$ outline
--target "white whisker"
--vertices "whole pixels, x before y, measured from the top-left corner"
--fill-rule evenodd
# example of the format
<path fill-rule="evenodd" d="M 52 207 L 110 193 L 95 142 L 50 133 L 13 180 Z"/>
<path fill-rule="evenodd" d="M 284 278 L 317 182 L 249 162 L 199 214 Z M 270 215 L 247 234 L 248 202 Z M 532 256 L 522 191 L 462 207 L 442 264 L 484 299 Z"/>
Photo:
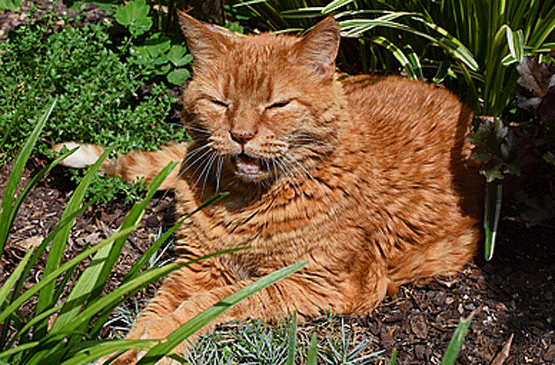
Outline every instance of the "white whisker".
<path fill-rule="evenodd" d="M 305 199 L 304 194 L 300 188 L 294 177 L 294 175 L 292 171 L 279 159 L 272 160 L 276 163 L 277 167 L 281 170 L 285 177 L 290 181 L 298 195 L 300 195 L 302 199 Z"/>
<path fill-rule="evenodd" d="M 220 181 L 222 176 L 222 172 L 223 166 L 224 157 L 220 156 L 218 156 L 217 166 L 216 171 L 216 188 L 215 193 L 218 194 L 220 189 Z"/>
<path fill-rule="evenodd" d="M 308 177 L 312 182 L 314 182 L 319 189 L 320 190 L 327 201 L 331 210 L 333 211 L 334 215 L 335 215 L 331 201 L 328 196 L 319 182 L 314 179 L 314 178 L 307 169 L 292 156 L 288 153 L 285 151 L 283 151 L 285 157 L 287 157 L 287 161 L 289 162 L 290 161 L 296 164 Z M 310 189 L 310 186 L 306 180 L 304 181 L 307 182 L 307 185 Z M 304 178 L 303 174 L 300 175 Z M 315 195 L 314 194 L 311 189 L 312 194 Z"/>

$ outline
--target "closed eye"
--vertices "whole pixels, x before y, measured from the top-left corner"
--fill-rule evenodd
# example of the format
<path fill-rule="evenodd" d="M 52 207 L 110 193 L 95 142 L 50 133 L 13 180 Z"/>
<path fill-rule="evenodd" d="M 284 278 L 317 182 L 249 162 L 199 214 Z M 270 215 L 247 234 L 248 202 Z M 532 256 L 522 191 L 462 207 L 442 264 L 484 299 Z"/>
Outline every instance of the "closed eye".
<path fill-rule="evenodd" d="M 272 104 L 266 108 L 268 109 L 275 109 L 282 108 L 286 106 L 290 103 L 290 100 L 287 100 L 283 101 L 277 102 L 273 104 Z"/>
<path fill-rule="evenodd" d="M 212 103 L 217 105 L 220 106 L 227 108 L 228 108 L 228 104 L 220 100 L 216 99 L 210 99 L 210 100 Z"/>

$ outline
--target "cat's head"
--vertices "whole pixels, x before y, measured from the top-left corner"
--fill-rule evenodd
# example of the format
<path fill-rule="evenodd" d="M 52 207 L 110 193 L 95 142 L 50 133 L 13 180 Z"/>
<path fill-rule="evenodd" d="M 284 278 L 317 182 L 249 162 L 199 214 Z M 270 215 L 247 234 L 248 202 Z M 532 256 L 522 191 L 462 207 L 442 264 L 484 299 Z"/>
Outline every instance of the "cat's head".
<path fill-rule="evenodd" d="M 304 178 L 308 171 L 332 152 L 337 139 L 339 115 L 342 111 L 342 93 L 335 80 L 335 58 L 337 54 L 340 36 L 338 23 L 331 17 L 320 22 L 305 36 L 301 38 L 283 35 L 266 34 L 245 36 L 229 36 L 219 31 L 210 29 L 184 13 L 180 13 L 180 22 L 194 60 L 193 67 L 194 76 L 184 97 L 184 122 L 198 144 L 186 157 L 185 164 L 196 165 L 197 174 L 208 173 L 233 175 L 237 181 L 260 183 L 273 180 L 281 176 L 292 178 Z"/>

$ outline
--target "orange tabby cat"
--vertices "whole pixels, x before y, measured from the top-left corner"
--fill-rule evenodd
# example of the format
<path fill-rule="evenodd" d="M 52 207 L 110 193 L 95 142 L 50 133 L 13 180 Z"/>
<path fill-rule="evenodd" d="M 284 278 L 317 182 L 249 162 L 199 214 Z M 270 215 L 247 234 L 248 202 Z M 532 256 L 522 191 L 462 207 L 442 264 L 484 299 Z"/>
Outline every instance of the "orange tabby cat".
<path fill-rule="evenodd" d="M 180 170 L 172 173 L 162 187 L 176 190 L 178 216 L 186 215 L 215 193 L 227 191 L 228 196 L 191 217 L 178 232 L 182 261 L 226 249 L 252 245 L 251 249 L 198 262 L 171 274 L 130 331 L 128 338 L 162 338 L 203 310 L 263 276 L 288 265 L 309 259 L 307 267 L 244 301 L 218 318 L 220 322 L 251 317 L 266 320 L 282 319 L 297 311 L 301 319 L 332 311 L 339 314 L 368 315 L 385 296 L 396 292 L 400 285 L 458 271 L 473 257 L 479 236 L 482 181 L 476 165 L 469 159 L 470 147 L 465 138 L 471 113 L 455 96 L 435 86 L 394 77 L 372 80 L 366 77 L 338 78 L 334 68 L 340 37 L 339 26 L 332 17 L 323 20 L 303 38 L 270 34 L 234 38 L 210 30 L 182 12 L 179 19 L 194 58 L 194 76 L 184 96 L 183 123 L 195 140 L 189 144 L 171 145 L 152 153 L 135 152 L 104 163 L 102 171 L 131 180 L 142 175 L 149 181 L 171 160 L 183 160 Z M 74 167 L 94 162 L 102 151 L 99 147 L 86 145 L 65 163 Z M 129 353 L 116 360 L 119 365 L 136 363 L 138 353 Z"/>

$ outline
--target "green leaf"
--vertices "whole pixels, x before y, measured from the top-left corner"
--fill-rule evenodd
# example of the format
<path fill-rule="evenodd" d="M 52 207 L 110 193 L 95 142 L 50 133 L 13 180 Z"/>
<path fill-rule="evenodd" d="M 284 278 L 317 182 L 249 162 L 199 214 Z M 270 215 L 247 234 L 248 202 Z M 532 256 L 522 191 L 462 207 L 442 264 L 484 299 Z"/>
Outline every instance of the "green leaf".
<path fill-rule="evenodd" d="M 77 344 L 74 348 L 72 348 L 68 355 L 69 359 L 61 363 L 60 365 L 81 365 L 90 363 L 104 356 L 113 354 L 118 352 L 122 353 L 127 350 L 134 349 L 139 349 L 145 351 L 153 347 L 149 344 L 157 340 L 140 340 L 120 339 L 122 340 L 102 341 L 103 342 L 95 341 L 88 341 Z"/>
<path fill-rule="evenodd" d="M 109 238 L 89 249 L 79 254 L 74 258 L 65 263 L 34 285 L 21 295 L 0 313 L 0 323 L 7 319 L 7 317 L 23 304 L 26 301 L 46 286 L 56 280 L 58 276 L 66 271 L 70 268 L 78 264 L 87 257 L 101 248 L 123 235 L 130 233 L 135 227 L 131 227 L 130 229 L 116 233 Z"/>
<path fill-rule="evenodd" d="M 167 76 L 168 81 L 173 84 L 178 85 L 182 83 L 186 80 L 190 78 L 190 72 L 186 69 L 178 69 L 176 70 L 172 70 Z"/>
<path fill-rule="evenodd" d="M 294 365 L 295 363 L 295 355 L 297 343 L 296 338 L 297 340 L 297 312 L 295 311 L 293 318 L 293 320 L 289 330 L 289 341 L 287 354 L 286 365 Z"/>
<path fill-rule="evenodd" d="M 7 300 L 8 295 L 11 290 L 20 276 L 32 255 L 35 249 L 31 249 L 31 250 L 27 252 L 23 259 L 20 261 L 15 270 L 11 273 L 9 277 L 1 288 L 0 291 L 0 308 L 4 307 L 4 304 Z"/>
<path fill-rule="evenodd" d="M 145 45 L 144 46 L 147 50 L 152 58 L 157 58 L 163 55 L 167 57 L 166 53 L 170 50 L 171 46 L 171 41 L 168 37 L 162 36 L 161 38 L 159 32 L 145 41 Z"/>
<path fill-rule="evenodd" d="M 408 75 L 410 79 L 416 80 L 423 77 L 418 59 L 414 54 L 409 56 L 405 55 L 405 53 L 398 47 L 387 39 L 380 36 L 373 39 L 374 43 L 381 45 L 391 52 L 401 65 L 403 69 Z M 409 49 L 411 51 L 413 50 Z"/>
<path fill-rule="evenodd" d="M 146 4 L 146 0 L 135 0 L 127 3 L 125 7 L 120 7 L 116 12 L 115 18 L 118 23 L 125 26 L 129 26 L 129 29 L 134 38 L 143 34 L 149 30 L 153 24 L 152 20 L 148 15 L 150 6 Z"/>
<path fill-rule="evenodd" d="M 137 275 L 138 272 L 147 264 L 148 258 L 152 256 L 161 245 L 183 224 L 185 220 L 189 219 L 190 217 L 206 207 L 218 201 L 227 195 L 227 193 L 219 194 L 209 199 L 196 208 L 194 211 L 188 214 L 179 221 L 175 223 L 172 227 L 153 243 L 137 261 L 127 273 L 121 283 L 125 283 L 127 282 Z"/>
<path fill-rule="evenodd" d="M 390 365 L 395 365 L 396 363 L 397 350 L 395 347 L 392 352 L 391 358 L 390 361 Z"/>
<path fill-rule="evenodd" d="M 184 66 L 188 64 L 193 60 L 193 56 L 190 54 L 186 54 L 186 47 L 179 45 L 173 45 L 169 51 L 168 53 L 168 57 L 169 61 L 173 63 L 176 67 L 179 67 Z"/>
<path fill-rule="evenodd" d="M 91 167 L 81 182 L 75 190 L 62 215 L 62 220 L 73 213 L 71 212 L 77 211 L 82 204 L 87 190 L 101 165 L 112 150 L 108 148 L 104 153 Z M 65 249 L 72 225 L 68 224 L 54 237 L 44 269 L 44 277 L 48 276 L 59 268 Z M 40 291 L 36 309 L 37 315 L 50 306 L 55 299 L 53 295 L 55 287 L 55 282 L 48 284 Z M 42 329 L 39 333 L 44 334 L 45 329 Z"/>
<path fill-rule="evenodd" d="M 19 11 L 22 1 L 23 0 L 0 0 L 0 10 L 2 10 L 6 9 L 10 11 L 16 12 Z"/>
<path fill-rule="evenodd" d="M 472 314 L 466 319 L 461 319 L 452 337 L 444 355 L 440 365 L 454 365 L 455 363 L 463 341 L 470 324 L 472 318 Z"/>
<path fill-rule="evenodd" d="M 325 7 L 322 11 L 322 13 L 327 14 L 331 13 L 344 6 L 352 2 L 354 0 L 335 0 L 333 1 L 327 5 Z"/>
<path fill-rule="evenodd" d="M 125 7 L 120 7 L 116 12 L 115 18 L 118 23 L 125 26 L 128 26 L 138 19 L 147 17 L 150 7 L 151 6 L 147 5 L 145 0 L 132 0 L 127 3 Z"/>
<path fill-rule="evenodd" d="M 22 175 L 24 167 L 37 141 L 39 136 L 55 106 L 58 100 L 57 96 L 49 106 L 45 107 L 43 112 L 32 132 L 26 141 L 14 165 L 4 192 L 0 209 L 0 256 L 3 252 L 4 246 L 6 241 L 14 219 L 17 212 L 12 204 L 15 198 L 17 187 Z"/>
<path fill-rule="evenodd" d="M 442 61 L 433 79 L 434 84 L 435 83 L 439 83 L 443 82 L 451 70 L 450 71 L 451 64 L 447 61 Z"/>
<path fill-rule="evenodd" d="M 317 339 L 316 334 L 313 334 L 308 349 L 307 361 L 307 365 L 317 365 L 318 361 L 318 352 Z"/>
<path fill-rule="evenodd" d="M 133 37 L 137 38 L 138 37 L 150 30 L 153 24 L 153 20 L 149 17 L 145 18 L 140 18 L 133 21 L 129 27 L 129 30 Z"/>
<path fill-rule="evenodd" d="M 486 185 L 485 210 L 484 226 L 485 234 L 485 258 L 488 262 L 493 256 L 500 215 L 502 200 L 502 185 L 494 182 L 488 182 Z"/>
<path fill-rule="evenodd" d="M 524 55 L 524 36 L 522 30 L 512 31 L 510 27 L 506 26 L 506 35 L 509 48 L 510 55 L 512 60 L 512 62 L 522 62 Z M 508 66 L 507 60 L 506 62 L 504 58 L 503 64 Z"/>
<path fill-rule="evenodd" d="M 141 365 L 152 364 L 167 354 L 191 335 L 210 322 L 218 316 L 245 299 L 299 270 L 308 264 L 308 260 L 300 263 L 294 264 L 274 272 L 243 288 L 232 294 L 196 316 L 167 337 L 167 340 L 153 347 L 136 365 Z"/>

